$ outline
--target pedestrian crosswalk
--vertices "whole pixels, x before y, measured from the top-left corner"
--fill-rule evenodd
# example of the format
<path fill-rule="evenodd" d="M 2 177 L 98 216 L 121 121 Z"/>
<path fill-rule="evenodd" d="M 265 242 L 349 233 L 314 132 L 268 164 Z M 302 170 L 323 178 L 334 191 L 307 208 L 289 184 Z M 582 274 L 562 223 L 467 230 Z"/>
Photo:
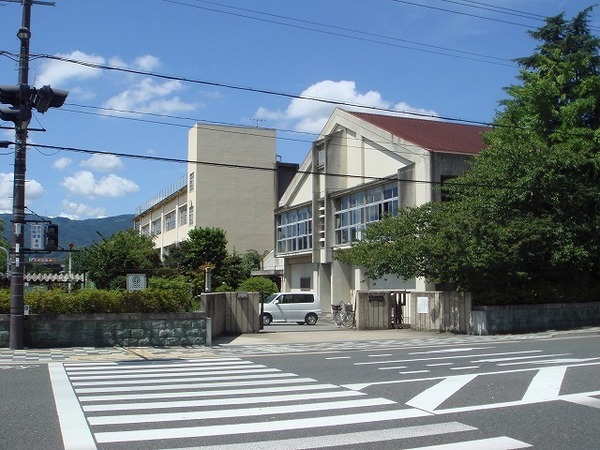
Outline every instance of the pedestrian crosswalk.
<path fill-rule="evenodd" d="M 50 373 L 66 449 L 176 449 L 211 448 L 228 449 L 321 448 L 393 442 L 392 448 L 411 448 L 452 449 L 489 448 L 493 449 L 526 448 L 528 444 L 506 436 L 490 436 L 482 439 L 476 427 L 442 419 L 423 409 L 399 404 L 392 400 L 269 367 L 235 357 L 223 357 L 192 360 L 88 363 L 50 363 Z M 436 436 L 434 447 L 428 439 Z"/>

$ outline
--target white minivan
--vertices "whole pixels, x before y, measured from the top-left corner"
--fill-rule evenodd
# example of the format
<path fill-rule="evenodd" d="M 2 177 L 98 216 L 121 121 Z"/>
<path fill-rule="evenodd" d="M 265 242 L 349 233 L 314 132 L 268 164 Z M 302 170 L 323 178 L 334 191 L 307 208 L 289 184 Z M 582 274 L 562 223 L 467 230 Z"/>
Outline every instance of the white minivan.
<path fill-rule="evenodd" d="M 262 319 L 264 325 L 268 325 L 272 322 L 294 322 L 301 324 L 315 325 L 322 314 L 320 299 L 315 292 L 305 291 L 303 292 L 297 292 L 275 293 L 270 296 L 264 301 Z"/>

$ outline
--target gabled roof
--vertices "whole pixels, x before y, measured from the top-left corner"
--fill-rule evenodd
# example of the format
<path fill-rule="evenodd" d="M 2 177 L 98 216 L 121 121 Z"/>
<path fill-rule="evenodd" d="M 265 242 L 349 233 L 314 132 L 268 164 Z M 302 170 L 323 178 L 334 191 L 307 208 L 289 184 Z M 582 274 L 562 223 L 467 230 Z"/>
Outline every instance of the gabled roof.
<path fill-rule="evenodd" d="M 432 152 L 465 154 L 472 155 L 477 154 L 485 148 L 483 134 L 491 129 L 490 127 L 469 125 L 433 120 L 427 120 L 349 111 L 345 111 L 373 125 L 389 132 L 396 136 L 413 143 Z"/>

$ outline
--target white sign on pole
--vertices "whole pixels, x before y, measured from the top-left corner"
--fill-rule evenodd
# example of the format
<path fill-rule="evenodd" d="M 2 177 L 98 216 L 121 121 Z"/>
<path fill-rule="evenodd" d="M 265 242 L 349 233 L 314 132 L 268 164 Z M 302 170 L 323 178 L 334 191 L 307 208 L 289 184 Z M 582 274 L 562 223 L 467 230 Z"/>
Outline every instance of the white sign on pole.
<path fill-rule="evenodd" d="M 36 250 L 44 250 L 44 237 L 43 228 L 42 224 L 35 223 L 31 225 L 31 249 Z"/>
<path fill-rule="evenodd" d="M 127 290 L 131 291 L 142 290 L 146 289 L 146 274 L 127 274 Z"/>

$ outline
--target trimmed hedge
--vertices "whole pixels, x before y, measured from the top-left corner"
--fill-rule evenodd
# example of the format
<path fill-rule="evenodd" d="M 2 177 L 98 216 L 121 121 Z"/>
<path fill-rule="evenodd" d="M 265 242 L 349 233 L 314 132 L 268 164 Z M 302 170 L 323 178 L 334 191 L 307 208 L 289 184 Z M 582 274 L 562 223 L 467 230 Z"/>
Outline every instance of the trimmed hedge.
<path fill-rule="evenodd" d="M 178 279 L 156 279 L 150 278 L 148 289 L 140 291 L 109 291 L 93 289 L 82 289 L 68 294 L 61 289 L 29 291 L 25 295 L 24 303 L 30 306 L 30 314 L 72 314 L 95 313 L 151 313 L 190 312 L 193 308 L 193 300 L 189 286 L 185 281 Z M 0 290 L 0 314 L 8 314 L 10 307 L 10 289 Z"/>

